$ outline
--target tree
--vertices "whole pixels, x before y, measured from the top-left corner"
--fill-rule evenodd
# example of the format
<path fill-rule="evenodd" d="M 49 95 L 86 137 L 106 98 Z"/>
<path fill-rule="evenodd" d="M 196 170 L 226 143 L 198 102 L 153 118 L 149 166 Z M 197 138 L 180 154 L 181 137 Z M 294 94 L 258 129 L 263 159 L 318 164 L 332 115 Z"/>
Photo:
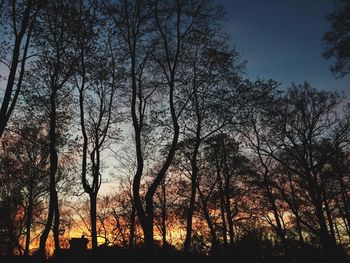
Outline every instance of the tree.
<path fill-rule="evenodd" d="M 188 91 L 184 92 L 189 98 L 188 106 L 184 110 L 184 132 L 185 140 L 187 144 L 192 144 L 191 163 L 191 197 L 188 211 L 186 237 L 184 244 L 184 252 L 188 254 L 190 244 L 192 228 L 192 217 L 196 196 L 198 168 L 197 160 L 201 146 L 204 141 L 217 133 L 222 129 L 231 124 L 234 117 L 234 104 L 232 104 L 236 87 L 240 80 L 239 74 L 241 73 L 243 65 L 238 54 L 235 50 L 229 50 L 227 46 L 226 39 L 219 39 L 216 31 L 213 29 L 208 31 L 205 35 L 196 37 L 197 41 L 191 39 L 189 44 L 194 51 L 187 54 L 188 62 L 186 70 L 189 86 Z"/>
<path fill-rule="evenodd" d="M 16 176 L 17 172 L 13 165 L 14 164 L 11 159 L 5 158 L 8 156 L 4 156 L 1 159 L 0 190 L 0 239 L 1 243 L 0 248 L 0 255 L 14 255 L 17 251 L 18 255 L 23 253 L 23 249 L 20 244 L 20 239 L 23 228 L 24 218 L 22 207 L 24 200 L 21 190 L 22 186 L 16 180 Z M 1 147 L 3 151 L 5 149 Z"/>
<path fill-rule="evenodd" d="M 275 162 L 270 156 L 266 156 L 263 151 L 264 145 L 263 139 L 269 131 L 269 124 L 274 116 L 272 115 L 264 114 L 276 102 L 274 102 L 279 93 L 277 89 L 279 84 L 271 80 L 269 81 L 256 81 L 255 83 L 247 82 L 243 85 L 243 89 L 241 99 L 242 106 L 240 110 L 241 116 L 240 115 L 241 122 L 239 126 L 239 131 L 244 137 L 249 147 L 253 151 L 256 161 L 253 163 L 257 163 L 254 168 L 256 177 L 253 184 L 259 187 L 264 198 L 263 203 L 267 208 L 268 212 L 272 211 L 273 219 L 272 221 L 267 214 L 266 217 L 268 222 L 272 227 L 277 235 L 283 247 L 285 254 L 287 251 L 286 232 L 283 225 L 283 219 L 279 209 L 278 202 L 273 183 L 276 175 L 275 168 Z"/>
<path fill-rule="evenodd" d="M 164 87 L 168 88 L 168 102 L 170 121 L 172 124 L 173 135 L 170 141 L 170 146 L 163 164 L 159 170 L 155 178 L 148 189 L 145 196 L 147 220 L 148 222 L 147 226 L 150 236 L 153 236 L 153 197 L 158 187 L 164 178 L 167 171 L 175 155 L 180 133 L 179 119 L 183 111 L 186 107 L 192 95 L 187 98 L 178 100 L 177 94 L 181 94 L 180 86 L 187 83 L 179 79 L 182 75 L 186 80 L 188 77 L 182 69 L 187 65 L 186 57 L 189 51 L 197 45 L 190 42 L 197 37 L 199 38 L 208 33 L 210 28 L 218 18 L 219 14 L 217 7 L 212 6 L 208 3 L 200 3 L 197 1 L 174 1 L 170 4 L 162 1 L 155 1 L 155 5 L 153 8 L 155 18 L 157 39 L 160 43 L 159 49 L 155 49 L 154 60 L 159 71 L 161 72 L 160 77 L 167 85 Z M 196 89 L 196 81 L 199 79 L 194 79 L 194 89 Z M 150 244 L 154 242 L 151 239 Z"/>
<path fill-rule="evenodd" d="M 112 4 L 108 7 L 108 13 L 111 17 L 116 33 L 117 43 L 121 43 L 121 50 L 125 52 L 128 66 L 127 71 L 130 77 L 131 97 L 131 110 L 132 122 L 134 130 L 137 165 L 133 185 L 133 197 L 137 213 L 145 233 L 145 243 L 153 247 L 153 232 L 151 233 L 152 237 L 150 237 L 149 228 L 147 225 L 147 219 L 143 208 L 139 190 L 140 190 L 141 178 L 143 171 L 144 161 L 142 145 L 142 132 L 144 125 L 145 111 L 147 100 L 154 92 L 146 90 L 143 83 L 144 69 L 149 56 L 150 48 L 150 43 L 146 40 L 151 30 L 150 25 L 150 18 L 151 12 L 146 2 L 140 1 L 123 1 L 123 2 Z"/>
<path fill-rule="evenodd" d="M 151 252 L 154 247 L 153 223 L 154 219 L 153 202 L 154 194 L 161 183 L 171 163 L 175 153 L 180 131 L 179 120 L 181 114 L 188 101 L 179 100 L 178 94 L 180 94 L 183 59 L 190 47 L 186 41 L 195 35 L 205 34 L 200 32 L 211 25 L 209 21 L 216 19 L 216 9 L 211 9 L 208 3 L 201 4 L 197 1 L 152 1 L 148 2 L 138 1 L 125 1 L 114 7 L 113 15 L 119 38 L 122 40 L 124 50 L 128 57 L 128 70 L 130 75 L 131 97 L 131 113 L 135 139 L 135 147 L 137 159 L 137 166 L 133 186 L 133 194 L 136 210 L 144 233 L 145 247 Z M 145 208 L 142 202 L 140 194 L 141 179 L 144 172 L 144 146 L 147 142 L 145 136 L 150 126 L 147 122 L 147 115 L 146 108 L 153 106 L 155 119 L 158 123 L 166 119 L 168 121 L 165 125 L 156 127 L 170 132 L 170 146 L 164 154 L 165 158 L 158 171 L 150 183 L 145 195 Z M 159 100 L 157 107 L 150 104 L 155 102 L 156 94 L 161 95 L 163 99 Z M 158 105 L 162 105 L 164 112 L 159 111 Z"/>
<path fill-rule="evenodd" d="M 216 195 L 218 196 L 220 205 L 222 226 L 222 234 L 224 242 L 224 249 L 234 248 L 235 232 L 234 230 L 235 218 L 240 211 L 240 203 L 242 188 L 246 187 L 243 176 L 249 176 L 252 172 L 250 167 L 252 163 L 242 154 L 238 142 L 233 138 L 222 132 L 207 139 L 205 143 L 205 154 L 208 164 L 205 170 L 212 174 L 216 174 L 216 178 L 218 186 Z M 229 240 L 226 239 L 228 234 Z M 240 183 L 244 186 L 239 186 Z"/>
<path fill-rule="evenodd" d="M 80 30 L 77 34 L 77 47 L 79 54 L 79 59 L 75 77 L 75 84 L 79 92 L 80 127 L 83 139 L 82 146 L 82 183 L 84 191 L 89 195 L 90 201 L 90 217 L 92 244 L 93 251 L 97 249 L 97 236 L 96 219 L 97 197 L 102 181 L 101 174 L 102 167 L 101 154 L 108 144 L 108 136 L 111 132 L 111 127 L 115 121 L 114 112 L 116 111 L 115 102 L 115 97 L 118 78 L 117 73 L 117 63 L 115 55 L 110 45 L 109 39 L 105 39 L 104 30 L 102 23 L 101 15 L 97 12 L 99 5 L 95 2 L 78 1 Z M 92 175 L 90 180 L 88 174 Z"/>
<path fill-rule="evenodd" d="M 19 1 L 9 1 L 5 0 L 0 2 L 0 9 L 1 19 L 0 24 L 2 29 L 0 31 L 3 36 L 8 36 L 1 42 L 1 63 L 5 64 L 8 68 L 8 76 L 6 79 L 6 86 L 0 110 L 0 137 L 2 136 L 17 102 L 22 85 L 26 64 L 29 57 L 31 39 L 35 25 L 37 21 L 37 16 L 42 7 L 43 1 L 39 0 Z"/>
<path fill-rule="evenodd" d="M 327 162 L 333 158 L 334 149 L 339 144 L 345 146 L 348 139 L 348 130 L 349 126 L 347 119 L 341 120 L 336 113 L 336 107 L 342 102 L 342 97 L 335 92 L 317 91 L 308 84 L 303 85 L 290 87 L 285 94 L 277 99 L 273 103 L 268 105 L 264 121 L 267 125 L 264 127 L 269 132 L 263 136 L 259 136 L 259 150 L 262 156 L 267 156 L 272 158 L 278 162 L 288 170 L 298 175 L 307 194 L 315 214 L 318 227 L 317 231 L 320 242 L 325 252 L 326 258 L 337 258 L 336 246 L 333 234 L 329 232 L 327 225 L 329 217 L 325 217 L 325 212 L 327 215 L 327 198 L 324 191 L 326 178 L 324 172 Z"/>
<path fill-rule="evenodd" d="M 32 69 L 26 81 L 26 85 L 25 98 L 31 110 L 46 120 L 48 125 L 48 138 L 50 162 L 50 174 L 49 172 L 50 183 L 48 216 L 43 233 L 40 238 L 40 254 L 44 257 L 46 243 L 49 233 L 53 227 L 55 249 L 59 251 L 59 208 L 57 191 L 56 187 L 57 179 L 56 177 L 59 163 L 58 147 L 66 144 L 64 138 L 70 117 L 71 89 L 67 84 L 71 78 L 77 64 L 77 56 L 75 41 L 76 31 L 80 30 L 74 26 L 79 23 L 73 19 L 78 18 L 74 2 L 57 1 L 53 2 L 49 1 L 44 8 L 44 12 L 40 13 L 41 24 L 36 27 L 35 38 L 35 47 L 40 55 L 40 58 L 31 65 Z"/>
<path fill-rule="evenodd" d="M 343 77 L 350 74 L 350 12 L 350 0 L 341 0 L 337 2 L 337 6 L 333 12 L 329 14 L 327 18 L 331 25 L 331 29 L 324 34 L 323 41 L 325 48 L 323 54 L 324 58 L 329 59 L 336 59 L 331 69 L 335 77 Z"/>
<path fill-rule="evenodd" d="M 2 157 L 2 160 L 16 168 L 12 171 L 8 171 L 17 182 L 23 201 L 22 205 L 24 210 L 25 230 L 25 242 L 24 255 L 29 256 L 29 248 L 31 240 L 31 230 L 35 213 L 35 212 L 40 206 L 43 197 L 47 194 L 48 186 L 47 173 L 48 175 L 48 146 L 46 143 L 47 135 L 45 126 L 35 123 L 31 123 L 27 121 L 22 124 L 17 123 L 17 133 L 12 135 L 8 134 L 5 134 L 2 143 L 4 153 Z"/>
<path fill-rule="evenodd" d="M 88 91 L 83 86 L 79 86 L 80 121 L 81 129 L 83 136 L 83 141 L 82 180 L 84 191 L 89 194 L 90 200 L 90 214 L 92 241 L 93 250 L 97 248 L 96 212 L 96 206 L 97 196 L 101 183 L 101 172 L 102 168 L 101 155 L 107 144 L 108 136 L 111 132 L 111 126 L 115 123 L 115 119 L 112 113 L 117 110 L 114 106 L 116 89 L 116 77 L 115 70 L 116 66 L 114 60 L 107 66 L 112 69 L 110 73 L 107 68 L 103 68 L 103 64 L 99 66 L 100 70 L 90 75 L 90 84 L 85 83 L 90 87 Z M 89 153 L 91 169 L 87 169 L 87 156 Z M 87 180 L 87 171 L 91 172 L 92 181 Z M 95 67 L 98 63 L 94 63 Z"/>

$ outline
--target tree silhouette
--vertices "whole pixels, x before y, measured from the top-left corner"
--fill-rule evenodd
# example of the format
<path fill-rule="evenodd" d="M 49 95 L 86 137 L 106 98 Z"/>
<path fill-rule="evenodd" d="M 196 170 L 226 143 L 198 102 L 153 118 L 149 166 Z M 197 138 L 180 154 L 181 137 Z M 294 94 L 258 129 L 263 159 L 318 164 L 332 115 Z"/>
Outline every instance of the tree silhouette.
<path fill-rule="evenodd" d="M 7 1 L 1 1 L 0 8 L 2 30 L 2 34 L 10 36 L 1 43 L 1 62 L 7 66 L 9 71 L 6 81 L 6 86 L 0 110 L 0 137 L 2 136 L 12 113 L 16 105 L 21 88 L 26 68 L 25 69 L 26 63 L 30 54 L 28 54 L 32 36 L 38 14 L 41 9 L 43 4 L 41 0 L 21 1 Z"/>
<path fill-rule="evenodd" d="M 336 59 L 331 69 L 335 77 L 343 77 L 350 74 L 350 39 L 349 35 L 350 29 L 350 1 L 346 0 L 341 0 L 343 1 L 338 1 L 334 11 L 329 14 L 327 18 L 331 25 L 331 30 L 325 33 L 323 38 L 323 42 L 325 45 L 325 49 L 322 55 L 327 59 Z"/>

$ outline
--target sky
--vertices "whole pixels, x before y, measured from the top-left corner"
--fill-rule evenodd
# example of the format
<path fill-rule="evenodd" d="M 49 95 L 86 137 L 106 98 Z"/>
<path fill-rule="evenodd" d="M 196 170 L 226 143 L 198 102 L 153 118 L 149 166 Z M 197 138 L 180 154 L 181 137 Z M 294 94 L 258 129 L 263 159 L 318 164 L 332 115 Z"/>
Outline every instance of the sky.
<path fill-rule="evenodd" d="M 215 2 L 222 5 L 226 15 L 224 24 L 227 30 L 232 36 L 232 41 L 247 63 L 246 73 L 251 80 L 258 78 L 267 79 L 273 79 L 281 83 L 283 87 L 288 87 L 292 83 L 301 84 L 305 81 L 309 82 L 316 89 L 345 91 L 348 96 L 350 95 L 350 76 L 339 79 L 334 78 L 330 70 L 331 62 L 324 59 L 321 54 L 323 50 L 322 38 L 324 33 L 331 28 L 325 16 L 334 9 L 334 0 L 216 0 Z"/>

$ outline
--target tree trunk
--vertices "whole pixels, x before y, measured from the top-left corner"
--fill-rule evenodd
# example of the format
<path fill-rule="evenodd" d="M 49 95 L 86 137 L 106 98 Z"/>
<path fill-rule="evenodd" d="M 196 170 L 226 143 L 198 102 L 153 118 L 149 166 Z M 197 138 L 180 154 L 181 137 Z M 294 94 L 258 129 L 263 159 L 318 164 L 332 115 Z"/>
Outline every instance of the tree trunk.
<path fill-rule="evenodd" d="M 25 245 L 24 256 L 28 256 L 29 254 L 29 250 L 31 234 L 31 228 L 33 209 L 33 189 L 32 184 L 28 187 L 30 187 L 29 194 L 29 202 L 27 210 L 26 231 L 26 241 Z"/>
<path fill-rule="evenodd" d="M 217 237 L 216 232 L 214 226 L 210 217 L 209 211 L 208 209 L 206 200 L 205 200 L 203 195 L 199 189 L 198 193 L 199 192 L 200 199 L 202 204 L 204 217 L 207 223 L 208 227 L 210 231 L 212 245 L 211 243 L 211 253 L 215 254 L 218 252 L 219 246 Z"/>
<path fill-rule="evenodd" d="M 219 166 L 217 164 L 217 176 L 219 185 L 220 203 L 221 216 L 222 224 L 222 233 L 224 244 L 224 249 L 227 250 L 228 248 L 227 231 L 225 215 L 225 198 L 222 183 L 221 175 Z M 229 215 L 226 216 L 229 217 Z M 231 236 L 230 237 L 231 239 Z"/>
<path fill-rule="evenodd" d="M 191 191 L 190 202 L 189 207 L 187 211 L 186 228 L 186 235 L 184 243 L 183 252 L 188 255 L 190 246 L 192 230 L 192 225 L 193 215 L 195 207 L 196 192 L 197 186 L 197 179 L 198 169 L 197 164 L 195 159 L 194 163 L 192 160 L 191 165 L 192 169 L 191 178 Z"/>
<path fill-rule="evenodd" d="M 146 200 L 146 212 L 147 216 L 145 234 L 145 244 L 148 251 L 149 249 L 150 254 L 153 256 L 155 244 L 154 241 L 154 234 L 153 223 L 154 219 L 153 200 L 153 195 L 151 196 L 147 196 L 147 193 L 145 198 Z"/>
<path fill-rule="evenodd" d="M 329 227 L 330 233 L 331 242 L 335 244 L 336 244 L 336 239 L 334 227 L 333 221 L 331 213 L 325 191 L 323 188 L 323 201 L 326 214 Z"/>
<path fill-rule="evenodd" d="M 230 191 L 229 186 L 226 182 L 225 185 L 225 197 L 226 197 L 224 201 L 225 205 L 226 214 L 227 216 L 227 220 L 229 228 L 229 232 L 230 246 L 232 248 L 234 244 L 234 228 L 233 219 L 230 202 Z"/>
<path fill-rule="evenodd" d="M 136 212 L 134 203 L 132 200 L 132 208 L 130 218 L 130 225 L 129 242 L 129 249 L 133 249 L 134 248 L 134 244 L 135 228 L 135 222 Z"/>
<path fill-rule="evenodd" d="M 285 236 L 285 232 L 283 228 L 281 223 L 280 218 L 273 194 L 271 189 L 269 185 L 269 183 L 265 178 L 264 180 L 265 188 L 268 200 L 269 200 L 273 213 L 276 223 L 276 233 L 280 240 L 282 244 L 285 256 L 286 255 L 287 255 L 288 248 Z"/>
<path fill-rule="evenodd" d="M 227 218 L 227 224 L 228 222 L 229 231 L 230 247 L 232 250 L 234 243 L 234 230 L 233 217 L 231 209 L 231 204 L 230 199 L 231 201 L 230 190 L 230 179 L 231 177 L 229 169 L 227 160 L 227 156 L 225 144 L 223 136 L 221 136 L 221 141 L 223 153 L 224 165 L 224 179 L 225 177 L 224 184 L 224 201 Z"/>
<path fill-rule="evenodd" d="M 340 184 L 341 194 L 344 210 L 345 216 L 345 220 L 346 218 L 348 229 L 350 226 L 350 202 L 348 192 L 345 185 L 343 178 L 340 176 L 338 176 L 339 182 Z M 350 236 L 350 228 L 348 232 L 349 234 L 349 238 Z"/>
<path fill-rule="evenodd" d="M 201 142 L 201 138 L 202 118 L 199 108 L 198 101 L 198 93 L 196 83 L 193 83 L 193 91 L 195 107 L 196 114 L 195 114 L 197 122 L 196 127 L 195 142 L 194 147 L 191 158 L 191 190 L 190 203 L 189 208 L 187 213 L 186 234 L 186 239 L 185 237 L 183 252 L 188 255 L 191 240 L 192 230 L 192 225 L 193 215 L 195 207 L 195 203 L 197 183 L 197 179 L 199 170 L 197 163 L 197 158 Z"/>
<path fill-rule="evenodd" d="M 98 246 L 97 240 L 97 236 L 96 217 L 97 199 L 97 198 L 96 194 L 92 193 L 91 195 L 90 193 L 90 214 L 91 232 L 92 250 L 96 250 Z"/>
<path fill-rule="evenodd" d="M 161 226 L 162 230 L 162 244 L 164 248 L 167 244 L 166 237 L 166 186 L 164 180 L 163 181 L 161 186 L 162 186 L 163 201 L 162 199 L 162 222 Z"/>
<path fill-rule="evenodd" d="M 317 186 L 314 189 L 313 187 L 309 185 L 309 193 L 315 209 L 316 215 L 319 225 L 320 230 L 319 228 L 320 233 L 319 235 L 322 247 L 323 247 L 325 254 L 325 255 L 328 260 L 332 260 L 334 255 L 335 243 L 333 247 L 330 235 L 329 234 L 326 222 L 322 205 L 323 204 L 322 199 L 320 192 L 315 189 Z"/>
<path fill-rule="evenodd" d="M 59 230 L 60 218 L 58 200 L 57 192 L 55 189 L 54 207 L 54 214 L 53 231 L 55 247 L 55 254 L 57 251 L 58 253 L 60 249 L 59 240 Z"/>
<path fill-rule="evenodd" d="M 54 233 L 55 249 L 59 248 L 58 239 L 58 234 L 59 216 L 57 195 L 56 188 L 56 175 L 58 163 L 58 157 L 56 147 L 56 111 L 56 101 L 57 89 L 53 86 L 52 92 L 50 96 L 50 112 L 49 135 L 49 143 L 50 165 L 50 171 L 49 204 L 48 218 L 44 228 L 44 230 L 40 238 L 40 243 L 39 248 L 40 254 L 44 259 L 45 255 L 45 249 L 48 236 L 51 229 L 53 220 L 55 215 L 55 224 L 56 228 Z"/>
<path fill-rule="evenodd" d="M 294 214 L 296 218 L 296 226 L 299 238 L 300 245 L 303 249 L 304 245 L 304 239 L 302 233 L 301 221 L 299 213 L 298 212 Z"/>

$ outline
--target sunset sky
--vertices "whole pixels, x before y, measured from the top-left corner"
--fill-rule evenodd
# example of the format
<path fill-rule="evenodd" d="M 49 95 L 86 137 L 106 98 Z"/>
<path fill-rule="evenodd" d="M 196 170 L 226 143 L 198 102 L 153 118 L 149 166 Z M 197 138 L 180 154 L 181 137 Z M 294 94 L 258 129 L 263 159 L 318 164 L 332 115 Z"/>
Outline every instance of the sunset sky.
<path fill-rule="evenodd" d="M 258 77 L 265 79 L 271 78 L 282 83 L 283 87 L 288 86 L 291 82 L 300 83 L 307 81 L 317 89 L 344 90 L 349 96 L 350 92 L 349 86 L 350 82 L 349 76 L 339 79 L 334 79 L 329 69 L 331 62 L 326 60 L 321 56 L 322 50 L 322 35 L 330 28 L 325 16 L 334 8 L 334 0 L 217 0 L 216 3 L 222 4 L 226 15 L 226 28 L 232 34 L 232 38 L 238 50 L 247 61 L 247 73 L 249 78 L 254 79 Z"/>

